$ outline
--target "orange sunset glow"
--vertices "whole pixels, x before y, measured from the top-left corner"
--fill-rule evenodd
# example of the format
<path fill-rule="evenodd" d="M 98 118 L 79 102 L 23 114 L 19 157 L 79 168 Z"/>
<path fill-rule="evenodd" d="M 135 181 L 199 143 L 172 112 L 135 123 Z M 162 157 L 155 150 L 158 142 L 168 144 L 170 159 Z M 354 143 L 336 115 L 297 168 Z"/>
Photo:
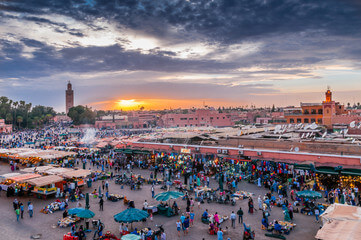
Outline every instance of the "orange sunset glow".
<path fill-rule="evenodd" d="M 156 110 L 169 109 L 186 108 L 190 108 L 194 107 L 196 108 L 203 107 L 205 103 L 205 105 L 216 107 L 225 106 L 236 106 L 234 102 L 230 102 L 222 100 L 206 99 L 122 99 L 120 100 L 113 100 L 98 102 L 91 103 L 90 105 L 97 109 L 110 110 L 124 110 L 122 111 L 140 110 L 143 106 L 144 110 Z M 240 101 L 238 105 L 243 105 Z"/>

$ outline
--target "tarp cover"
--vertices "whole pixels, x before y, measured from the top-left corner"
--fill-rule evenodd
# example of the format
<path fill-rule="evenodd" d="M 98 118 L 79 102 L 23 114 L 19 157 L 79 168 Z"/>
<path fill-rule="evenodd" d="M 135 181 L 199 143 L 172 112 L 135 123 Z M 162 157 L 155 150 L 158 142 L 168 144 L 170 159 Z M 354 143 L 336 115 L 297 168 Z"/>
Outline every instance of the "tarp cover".
<path fill-rule="evenodd" d="M 328 222 L 317 232 L 316 239 L 327 240 L 338 240 L 342 239 L 345 240 L 359 240 L 361 235 L 361 222 L 357 221 L 347 220 L 344 221 L 340 220 L 330 220 L 332 221 Z"/>
<path fill-rule="evenodd" d="M 316 239 L 327 240 L 337 240 L 341 239 L 348 240 L 353 240 L 360 239 L 361 233 L 361 207 L 351 206 L 352 205 L 338 204 L 336 203 L 329 206 L 324 213 L 320 216 L 323 223 L 323 227 L 317 232 Z"/>
<path fill-rule="evenodd" d="M 349 220 L 360 221 L 361 223 L 361 207 L 351 206 L 352 205 L 338 204 L 331 204 L 326 210 L 322 215 L 321 213 L 321 218 L 323 222 L 324 223 L 330 220 Z"/>
<path fill-rule="evenodd" d="M 41 177 L 41 175 L 37 174 L 23 174 L 19 175 L 7 178 L 15 182 L 23 182 L 29 179 L 31 179 Z"/>
<path fill-rule="evenodd" d="M 50 176 L 46 176 L 38 178 L 27 180 L 26 182 L 30 184 L 31 185 L 35 186 L 40 187 L 48 185 L 59 182 L 63 180 L 63 178 L 56 175 L 48 175 Z"/>
<path fill-rule="evenodd" d="M 91 174 L 91 171 L 89 170 L 79 169 L 79 170 L 64 172 L 66 173 L 62 174 L 65 178 L 74 178 L 72 177 L 78 178 L 85 177 Z"/>

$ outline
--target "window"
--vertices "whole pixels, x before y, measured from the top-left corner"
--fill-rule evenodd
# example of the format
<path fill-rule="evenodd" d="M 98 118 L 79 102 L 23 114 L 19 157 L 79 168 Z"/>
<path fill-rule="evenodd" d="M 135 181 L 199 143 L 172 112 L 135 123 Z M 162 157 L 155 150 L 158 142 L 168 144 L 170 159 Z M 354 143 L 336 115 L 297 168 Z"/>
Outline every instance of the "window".
<path fill-rule="evenodd" d="M 294 119 L 292 117 L 290 120 L 290 123 L 294 123 Z"/>
<path fill-rule="evenodd" d="M 318 114 L 323 114 L 323 110 L 321 109 L 319 109 L 318 112 Z"/>
<path fill-rule="evenodd" d="M 316 109 L 312 109 L 311 112 L 311 114 L 316 114 Z"/>
<path fill-rule="evenodd" d="M 203 116 L 201 119 L 204 120 Z"/>
<path fill-rule="evenodd" d="M 179 125 L 176 126 L 179 127 Z"/>
<path fill-rule="evenodd" d="M 193 118 L 189 118 L 189 120 L 193 120 Z"/>
<path fill-rule="evenodd" d="M 225 119 L 225 117 L 222 118 Z"/>
<path fill-rule="evenodd" d="M 309 123 L 309 119 L 305 118 L 304 121 L 304 123 Z"/>
<path fill-rule="evenodd" d="M 195 120 L 198 120 L 198 118 L 195 118 Z"/>
<path fill-rule="evenodd" d="M 169 118 L 170 121 L 173 121 L 175 119 L 173 118 Z"/>
<path fill-rule="evenodd" d="M 185 124 L 185 127 L 187 127 L 187 124 Z"/>
<path fill-rule="evenodd" d="M 301 118 L 297 118 L 297 123 L 302 123 L 302 119 Z"/>
<path fill-rule="evenodd" d="M 313 118 L 311 118 L 311 123 L 315 123 L 317 121 Z"/>
<path fill-rule="evenodd" d="M 213 120 L 213 117 L 210 117 L 211 120 Z"/>
<path fill-rule="evenodd" d="M 180 120 L 187 120 L 187 118 L 180 118 Z"/>
<path fill-rule="evenodd" d="M 219 119 L 219 117 L 216 118 Z"/>
<path fill-rule="evenodd" d="M 309 110 L 305 109 L 307 110 L 304 110 L 304 114 L 309 114 Z"/>
<path fill-rule="evenodd" d="M 322 124 L 322 119 L 318 119 L 318 123 L 321 124 Z"/>

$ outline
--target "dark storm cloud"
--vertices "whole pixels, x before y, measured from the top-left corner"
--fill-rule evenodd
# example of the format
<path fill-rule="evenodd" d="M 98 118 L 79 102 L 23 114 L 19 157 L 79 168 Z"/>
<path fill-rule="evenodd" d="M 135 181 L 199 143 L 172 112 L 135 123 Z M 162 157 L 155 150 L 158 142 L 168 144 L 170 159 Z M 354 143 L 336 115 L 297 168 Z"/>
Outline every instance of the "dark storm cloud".
<path fill-rule="evenodd" d="M 81 37 L 87 34 L 68 25 L 44 18 L 45 15 L 57 14 L 73 18 L 95 28 L 102 28 L 93 24 L 100 19 L 105 19 L 121 28 L 136 30 L 163 40 L 171 44 L 197 40 L 220 48 L 204 58 L 206 60 L 175 59 L 178 53 L 157 48 L 150 50 L 148 54 L 126 50 L 120 44 L 102 47 L 84 47 L 73 42 L 71 47 L 64 47 L 60 50 L 38 41 L 29 39 L 21 40 L 24 45 L 38 48 L 33 53 L 33 58 L 27 58 L 22 55 L 23 46 L 19 43 L 12 43 L 5 40 L 1 41 L 1 77 L 30 77 L 43 76 L 65 71 L 76 72 L 131 70 L 150 70 L 154 71 L 223 73 L 231 70 L 256 66 L 268 69 L 276 72 L 283 68 L 303 68 L 326 60 L 349 59 L 357 61 L 361 59 L 360 33 L 361 25 L 361 7 L 356 0 L 327 0 L 323 1 L 305 0 L 186 0 L 119 0 L 115 1 L 105 0 L 84 1 L 62 0 L 3 0 L 0 4 L 4 16 L 51 26 L 58 32 L 66 32 L 75 37 Z M 224 51 L 223 47 L 236 43 L 242 43 L 246 41 L 260 41 L 264 44 L 257 52 L 248 56 L 220 62 L 208 60 Z M 308 70 L 296 70 L 297 75 Z"/>
<path fill-rule="evenodd" d="M 0 44 L 2 46 L 2 51 L 7 60 L 3 59 L 1 66 L 0 77 L 4 78 L 15 77 L 38 77 L 45 76 L 51 72 L 87 72 L 108 71 L 131 70 L 142 70 L 171 72 L 192 71 L 197 72 L 201 69 L 210 73 L 228 69 L 233 69 L 237 65 L 230 63 L 218 63 L 214 61 L 200 60 L 189 60 L 173 59 L 165 55 L 175 55 L 171 52 L 163 52 L 151 54 L 143 54 L 136 51 L 127 51 L 118 45 L 114 45 L 106 47 L 79 47 L 66 48 L 59 50 L 38 41 L 30 39 L 21 39 L 22 43 L 27 46 L 37 48 L 32 52 L 33 58 L 27 58 L 22 55 L 23 45 L 4 40 L 0 40 Z"/>
<path fill-rule="evenodd" d="M 72 17 L 85 22 L 90 22 L 99 17 L 106 18 L 133 29 L 143 30 L 149 34 L 159 37 L 167 37 L 169 26 L 178 27 L 187 31 L 201 33 L 208 37 L 210 41 L 214 40 L 222 42 L 236 42 L 249 37 L 262 36 L 272 33 L 280 33 L 295 32 L 313 29 L 320 29 L 325 30 L 332 34 L 355 34 L 361 27 L 360 6 L 357 1 L 347 0 L 327 0 L 323 1 L 305 0 L 195 0 L 188 1 L 180 0 L 165 0 L 161 1 L 147 0 L 125 0 L 119 1 L 101 0 L 93 1 L 91 5 L 84 1 L 74 1 L 68 0 L 64 1 L 52 0 L 15 0 L 7 1 L 1 5 L 2 10 L 29 13 L 56 13 Z"/>

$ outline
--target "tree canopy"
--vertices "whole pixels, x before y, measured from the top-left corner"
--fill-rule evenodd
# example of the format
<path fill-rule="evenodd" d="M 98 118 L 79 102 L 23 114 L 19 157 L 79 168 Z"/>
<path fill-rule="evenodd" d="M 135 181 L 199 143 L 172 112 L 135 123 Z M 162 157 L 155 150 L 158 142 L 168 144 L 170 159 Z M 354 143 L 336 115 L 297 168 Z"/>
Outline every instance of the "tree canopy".
<path fill-rule="evenodd" d="M 85 107 L 81 105 L 79 105 L 69 109 L 68 115 L 72 120 L 74 125 L 87 124 L 93 124 L 95 123 L 96 113 L 91 110 L 91 108 Z"/>
<path fill-rule="evenodd" d="M 14 128 L 16 126 L 19 128 L 32 128 L 40 126 L 44 124 L 47 124 L 56 113 L 52 107 L 47 107 L 38 105 L 33 108 L 31 103 L 27 103 L 24 101 L 14 101 L 4 96 L 0 96 L 0 118 L 3 118 L 7 124 L 13 124 Z"/>

